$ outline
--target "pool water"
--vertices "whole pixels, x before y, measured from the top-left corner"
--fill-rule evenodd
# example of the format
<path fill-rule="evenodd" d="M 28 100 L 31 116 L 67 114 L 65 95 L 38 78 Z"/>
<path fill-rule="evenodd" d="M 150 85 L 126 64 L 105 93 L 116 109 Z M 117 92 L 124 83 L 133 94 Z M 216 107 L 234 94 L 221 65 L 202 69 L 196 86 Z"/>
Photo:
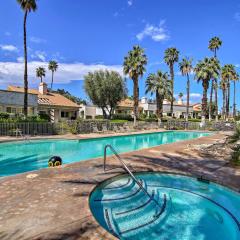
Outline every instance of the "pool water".
<path fill-rule="evenodd" d="M 196 138 L 209 135 L 209 133 L 191 132 L 184 132 L 173 131 L 169 132 L 164 132 L 144 134 L 139 134 L 123 136 L 119 136 L 81 140 L 36 140 L 28 142 L 18 142 L 0 143 L 0 177 L 12 175 L 40 169 L 48 167 L 48 160 L 53 156 L 60 156 L 63 160 L 63 164 L 66 164 L 75 162 L 99 157 L 103 156 L 103 149 L 106 144 L 110 144 L 117 149 L 118 153 L 128 152 L 140 149 L 147 148 L 163 144 Z"/>
<path fill-rule="evenodd" d="M 98 222 L 108 231 L 120 239 L 133 240 L 236 240 L 240 240 L 240 194 L 216 184 L 203 182 L 189 177 L 170 174 L 150 173 L 138 173 L 136 176 L 147 190 L 158 202 L 159 206 L 145 194 L 139 188 L 131 179 L 128 175 L 124 175 L 108 180 L 96 188 L 92 193 L 89 200 L 90 209 Z"/>

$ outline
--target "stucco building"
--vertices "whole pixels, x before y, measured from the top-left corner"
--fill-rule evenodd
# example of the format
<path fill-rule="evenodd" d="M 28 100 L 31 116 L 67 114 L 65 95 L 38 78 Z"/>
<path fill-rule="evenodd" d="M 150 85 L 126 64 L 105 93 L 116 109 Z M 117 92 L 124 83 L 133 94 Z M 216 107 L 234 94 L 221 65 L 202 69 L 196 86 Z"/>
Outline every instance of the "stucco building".
<path fill-rule="evenodd" d="M 49 115 L 51 122 L 57 122 L 61 120 L 72 120 L 76 119 L 79 115 L 79 110 L 80 106 L 67 98 L 57 93 L 53 93 L 48 91 L 47 84 L 45 83 L 40 83 L 39 89 L 28 89 L 29 96 L 29 100 L 28 104 L 31 111 L 29 111 L 29 115 L 33 115 L 38 113 L 45 114 Z M 9 104 L 6 99 L 6 92 L 11 98 L 11 106 L 13 110 L 10 111 L 15 114 L 15 107 L 19 113 L 22 113 L 23 106 L 23 102 L 24 88 L 16 86 L 9 86 L 7 91 L 0 91 L 0 99 L 5 99 L 4 107 L 3 111 L 7 112 Z M 1 101 L 0 104 L 1 106 Z"/>

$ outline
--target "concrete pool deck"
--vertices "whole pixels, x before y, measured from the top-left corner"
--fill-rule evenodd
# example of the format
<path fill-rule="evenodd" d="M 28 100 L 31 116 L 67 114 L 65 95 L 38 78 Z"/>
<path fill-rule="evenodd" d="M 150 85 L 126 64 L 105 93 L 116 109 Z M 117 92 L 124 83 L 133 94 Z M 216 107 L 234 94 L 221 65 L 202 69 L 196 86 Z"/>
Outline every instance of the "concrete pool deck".
<path fill-rule="evenodd" d="M 89 195 L 96 185 L 106 179 L 124 172 L 122 169 L 116 169 L 111 172 L 103 173 L 103 160 L 100 158 L 66 165 L 53 169 L 44 169 L 37 171 L 11 177 L 7 177 L 0 180 L 0 240 L 16 239 L 27 240 L 54 240 L 61 239 L 73 240 L 77 239 L 90 240 L 107 240 L 115 239 L 102 228 L 98 224 L 93 217 L 89 209 L 88 202 Z M 127 153 L 121 155 L 132 168 L 136 171 L 158 171 L 176 173 L 197 176 L 204 176 L 211 180 L 228 186 L 238 191 L 240 190 L 240 169 L 230 167 L 225 159 L 219 158 L 213 155 L 209 155 L 188 146 L 212 144 L 222 140 L 226 137 L 225 133 L 218 133 L 213 135 L 196 139 L 173 143 Z M 118 162 L 112 158 L 108 158 L 108 164 L 112 166 L 121 166 Z M 96 134 L 99 137 L 104 135 Z"/>

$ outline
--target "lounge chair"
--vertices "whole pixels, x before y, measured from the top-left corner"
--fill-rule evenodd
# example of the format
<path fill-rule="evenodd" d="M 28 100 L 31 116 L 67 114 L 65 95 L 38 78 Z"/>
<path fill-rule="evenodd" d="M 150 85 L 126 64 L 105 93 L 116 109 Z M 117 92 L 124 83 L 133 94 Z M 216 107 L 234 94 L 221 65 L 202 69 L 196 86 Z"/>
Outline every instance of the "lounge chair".
<path fill-rule="evenodd" d="M 113 131 L 115 132 L 119 132 L 120 129 L 119 128 L 117 125 L 113 125 Z"/>
<path fill-rule="evenodd" d="M 106 125 L 103 125 L 102 128 L 103 133 L 104 132 L 108 132 L 110 130 L 108 130 Z"/>
<path fill-rule="evenodd" d="M 103 131 L 100 131 L 97 126 L 93 126 L 92 129 L 93 127 L 93 132 L 96 133 L 103 133 Z"/>
<path fill-rule="evenodd" d="M 125 126 L 124 124 L 124 129 L 128 131 L 129 132 L 131 132 L 136 131 L 134 129 L 130 128 L 130 126 L 126 124 Z"/>

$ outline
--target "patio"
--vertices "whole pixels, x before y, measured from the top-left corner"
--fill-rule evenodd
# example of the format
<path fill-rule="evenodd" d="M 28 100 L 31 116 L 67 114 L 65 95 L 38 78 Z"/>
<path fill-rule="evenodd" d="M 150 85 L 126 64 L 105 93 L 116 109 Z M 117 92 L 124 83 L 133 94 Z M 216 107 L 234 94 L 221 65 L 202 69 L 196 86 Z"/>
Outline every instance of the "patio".
<path fill-rule="evenodd" d="M 86 161 L 80 162 L 53 169 L 43 169 L 39 171 L 24 174 L 13 177 L 8 177 L 0 180 L 0 203 L 1 207 L 0 212 L 0 238 L 4 240 L 8 239 L 35 240 L 77 239 L 86 240 L 115 239 L 101 228 L 92 216 L 88 206 L 88 197 L 94 187 L 102 181 L 123 172 L 121 168 L 105 174 L 103 171 L 103 159 L 94 159 Z M 171 149 L 168 145 L 163 145 L 156 147 L 124 154 L 120 155 L 137 171 L 157 171 L 168 172 L 198 176 L 202 175 L 210 180 L 214 181 L 240 191 L 240 168 L 231 168 L 225 158 L 214 155 L 205 154 L 193 146 L 210 145 L 222 141 L 226 137 L 226 133 L 219 133 L 210 136 L 171 144 Z M 117 161 L 109 157 L 108 162 L 112 166 L 119 165 Z"/>

